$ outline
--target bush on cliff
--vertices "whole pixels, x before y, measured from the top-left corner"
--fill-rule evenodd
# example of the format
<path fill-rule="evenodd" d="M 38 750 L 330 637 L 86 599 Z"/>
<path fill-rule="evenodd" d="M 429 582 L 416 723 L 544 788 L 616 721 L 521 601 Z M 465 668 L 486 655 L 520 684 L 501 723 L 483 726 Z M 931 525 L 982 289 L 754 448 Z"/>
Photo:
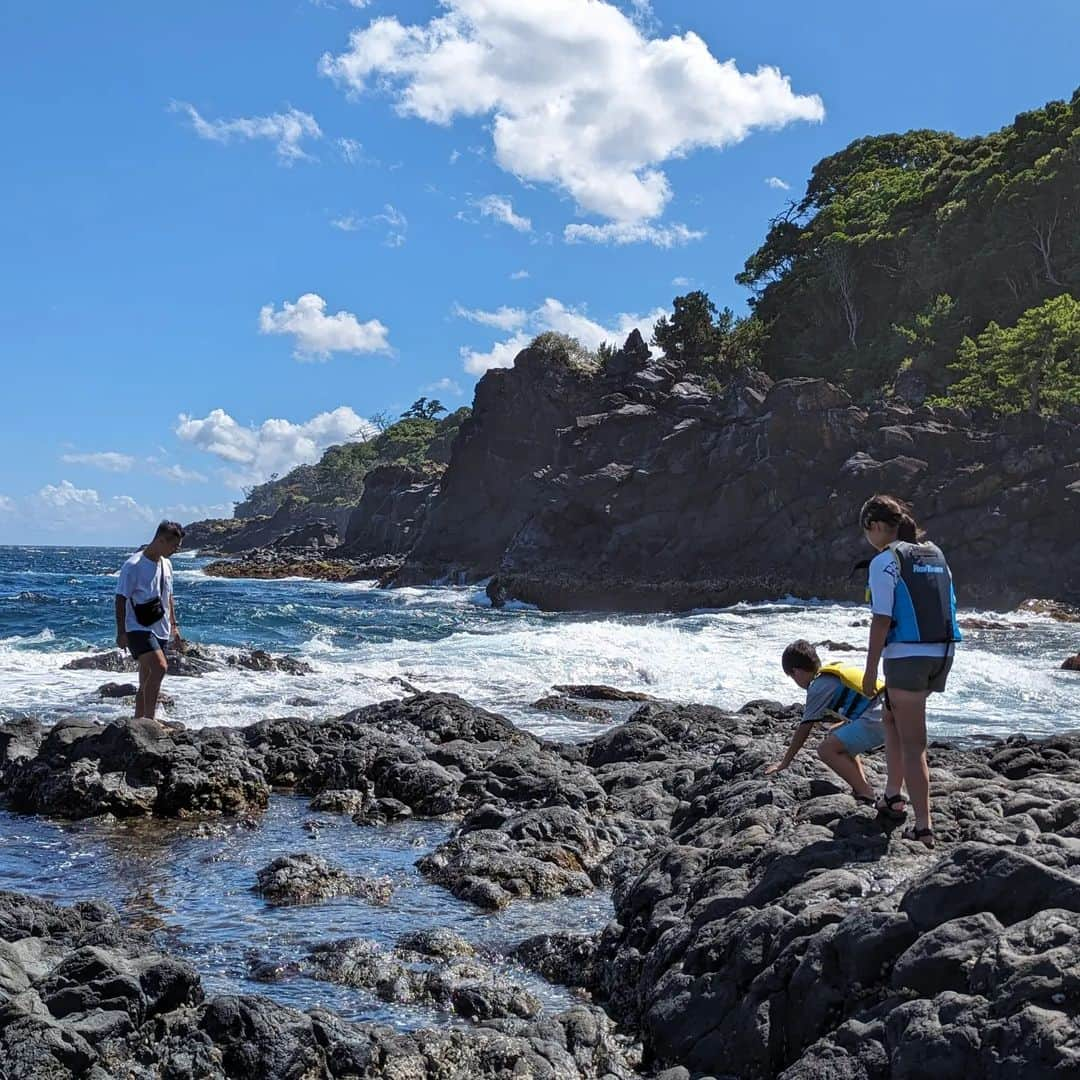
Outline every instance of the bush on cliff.
<path fill-rule="evenodd" d="M 948 370 L 964 337 L 995 321 L 1002 326 L 1015 326 L 1023 314 L 1062 294 L 1080 295 L 1080 89 L 1072 97 L 1023 114 L 996 133 L 964 139 L 947 132 L 923 130 L 861 138 L 815 165 L 803 198 L 774 219 L 764 243 L 748 260 L 737 280 L 753 289 L 752 310 L 762 326 L 761 365 L 773 377 L 817 375 L 839 382 L 857 393 L 873 394 L 905 367 L 927 371 L 930 392 L 945 390 L 954 373 Z"/>

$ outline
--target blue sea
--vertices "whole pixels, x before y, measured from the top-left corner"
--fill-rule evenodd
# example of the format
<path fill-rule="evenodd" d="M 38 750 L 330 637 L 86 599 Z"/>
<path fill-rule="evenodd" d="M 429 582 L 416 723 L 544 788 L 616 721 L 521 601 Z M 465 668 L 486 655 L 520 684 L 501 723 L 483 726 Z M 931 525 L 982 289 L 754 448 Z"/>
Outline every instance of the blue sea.
<path fill-rule="evenodd" d="M 240 725 L 275 715 L 326 716 L 407 693 L 396 678 L 426 690 L 455 692 L 538 733 L 557 738 L 589 738 L 607 725 L 537 711 L 531 704 L 560 683 L 602 682 L 671 699 L 736 708 L 753 697 L 795 701 L 799 693 L 779 669 L 781 648 L 795 637 L 864 644 L 868 612 L 860 606 L 790 599 L 680 615 L 626 616 L 542 613 L 523 606 L 492 610 L 481 587 L 379 590 L 366 584 L 213 579 L 201 573 L 206 560 L 187 553 L 174 560 L 177 608 L 185 636 L 222 655 L 253 647 L 304 658 L 315 670 L 305 677 L 238 671 L 165 681 L 176 702 L 165 715 L 191 725 Z M 414 862 L 451 834 L 449 822 L 411 822 L 377 829 L 357 827 L 345 816 L 311 813 L 304 798 L 276 794 L 255 829 L 226 821 L 207 829 L 181 822 L 54 821 L 0 811 L 0 886 L 68 903 L 97 896 L 115 903 L 127 921 L 151 929 L 162 945 L 197 966 L 208 992 L 259 992 L 299 1008 L 323 1005 L 353 1019 L 374 1019 L 405 1028 L 460 1022 L 436 1010 L 385 1004 L 364 991 L 327 985 L 296 975 L 268 984 L 251 977 L 257 964 L 300 962 L 311 945 L 336 937 L 363 936 L 387 948 L 406 930 L 448 925 L 475 943 L 497 971 L 536 992 L 549 1010 L 567 1007 L 571 994 L 505 962 L 506 949 L 530 934 L 563 928 L 585 931 L 600 929 L 613 913 L 608 893 L 545 903 L 520 902 L 498 915 L 479 911 L 419 877 Z M 69 715 L 109 719 L 126 714 L 131 705 L 98 700 L 99 685 L 122 677 L 94 671 L 63 671 L 64 662 L 113 643 L 113 598 L 117 573 L 128 552 L 114 548 L 0 548 L 0 719 L 33 714 L 47 723 Z M 1080 676 L 1058 670 L 1062 659 L 1080 649 L 1080 626 L 1010 614 L 1008 630 L 970 632 L 958 656 L 947 694 L 933 698 L 930 728 L 937 736 L 1043 734 L 1077 726 Z M 354 872 L 390 880 L 394 891 L 386 907 L 350 897 L 301 908 L 273 908 L 252 890 L 256 871 L 279 854 L 297 851 L 316 852 Z M 861 663 L 859 653 L 838 652 L 833 658 Z"/>
<path fill-rule="evenodd" d="M 168 679 L 164 688 L 178 700 L 170 715 L 194 727 L 210 724 L 241 725 L 273 715 L 330 715 L 406 693 L 395 677 L 423 690 L 454 692 L 479 705 L 501 712 L 525 728 L 554 737 L 586 737 L 602 729 L 596 723 L 553 716 L 530 707 L 557 683 L 602 682 L 679 701 L 709 703 L 733 709 L 756 697 L 792 702 L 800 693 L 779 668 L 783 646 L 797 637 L 866 645 L 865 607 L 790 598 L 680 615 L 605 615 L 544 613 L 521 606 L 493 611 L 481 587 L 380 590 L 367 583 L 336 584 L 294 579 L 272 581 L 216 579 L 201 573 L 206 560 L 185 552 L 174 560 L 177 609 L 184 636 L 223 654 L 253 647 L 304 658 L 316 671 L 308 677 L 231 670 L 197 679 Z M 61 672 L 64 662 L 114 642 L 113 599 L 118 569 L 129 553 L 118 548 L 0 548 L 0 716 L 33 714 L 49 721 L 68 714 L 112 719 L 126 707 L 97 700 L 97 686 L 116 677 L 99 672 Z M 934 735 L 1048 733 L 1077 725 L 1080 676 L 1059 670 L 1062 659 L 1080 650 L 1080 626 L 1024 615 L 992 616 L 1012 624 L 1009 630 L 967 631 L 946 694 L 932 698 L 930 725 Z M 861 663 L 860 653 L 837 652 L 831 658 Z M 298 695 L 317 703 L 306 708 L 288 705 Z"/>

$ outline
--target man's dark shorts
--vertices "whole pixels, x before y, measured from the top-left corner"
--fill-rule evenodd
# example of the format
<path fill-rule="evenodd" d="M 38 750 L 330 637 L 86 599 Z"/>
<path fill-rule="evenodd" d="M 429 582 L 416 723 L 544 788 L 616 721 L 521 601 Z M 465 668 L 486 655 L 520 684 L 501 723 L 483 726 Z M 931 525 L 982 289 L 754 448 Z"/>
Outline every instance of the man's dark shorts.
<path fill-rule="evenodd" d="M 148 631 L 127 631 L 128 648 L 133 658 L 137 659 L 144 654 L 154 651 L 164 654 L 167 642 Z"/>
<path fill-rule="evenodd" d="M 952 667 L 953 656 L 946 657 L 907 657 L 884 661 L 884 675 L 887 688 L 917 692 L 945 692 L 947 677 Z"/>

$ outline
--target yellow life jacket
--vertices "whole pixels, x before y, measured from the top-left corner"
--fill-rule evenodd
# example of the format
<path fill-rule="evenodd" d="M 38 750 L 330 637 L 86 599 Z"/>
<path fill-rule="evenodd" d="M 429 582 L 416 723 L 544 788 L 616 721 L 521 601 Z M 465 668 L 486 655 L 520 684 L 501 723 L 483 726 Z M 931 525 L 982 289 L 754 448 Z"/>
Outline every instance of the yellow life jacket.
<path fill-rule="evenodd" d="M 863 670 L 857 666 L 840 662 L 832 662 L 822 665 L 817 676 L 830 675 L 839 679 L 842 684 L 828 708 L 833 712 L 850 719 L 854 719 L 868 709 L 873 699 L 864 695 L 862 690 Z M 879 694 L 885 687 L 884 679 L 878 678 L 875 689 Z"/>

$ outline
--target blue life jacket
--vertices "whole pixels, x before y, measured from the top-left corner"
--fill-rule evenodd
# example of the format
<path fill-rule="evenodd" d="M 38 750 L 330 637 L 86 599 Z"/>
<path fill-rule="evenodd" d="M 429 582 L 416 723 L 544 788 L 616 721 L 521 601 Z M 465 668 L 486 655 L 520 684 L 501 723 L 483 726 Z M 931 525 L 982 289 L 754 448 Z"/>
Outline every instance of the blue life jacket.
<path fill-rule="evenodd" d="M 899 571 L 894 596 L 891 628 L 886 639 L 888 643 L 951 643 L 963 640 L 956 618 L 956 602 L 951 572 L 941 549 L 931 542 L 914 543 L 898 541 L 889 546 Z"/>

